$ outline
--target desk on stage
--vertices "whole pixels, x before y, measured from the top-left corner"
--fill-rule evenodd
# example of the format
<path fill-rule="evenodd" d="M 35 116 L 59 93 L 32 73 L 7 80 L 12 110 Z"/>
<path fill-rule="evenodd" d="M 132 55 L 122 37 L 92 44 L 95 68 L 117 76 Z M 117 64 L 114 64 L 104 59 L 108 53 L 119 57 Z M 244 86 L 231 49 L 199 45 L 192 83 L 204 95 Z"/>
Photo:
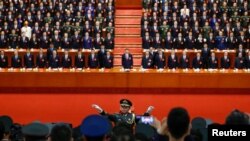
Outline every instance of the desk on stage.
<path fill-rule="evenodd" d="M 237 92 L 243 91 L 249 93 L 250 91 L 250 70 L 195 70 L 191 69 L 187 70 L 171 70 L 167 69 L 161 70 L 149 70 L 133 69 L 128 72 L 124 72 L 121 68 L 116 68 L 112 69 L 103 70 L 99 69 L 85 69 L 81 70 L 73 69 L 30 69 L 32 70 L 24 69 L 0 69 L 0 76 L 1 80 L 0 87 L 1 90 L 9 92 L 16 90 L 21 91 L 26 91 L 33 90 L 37 92 L 57 91 L 64 92 L 70 91 L 71 92 L 82 92 L 80 93 L 89 92 L 108 92 L 112 93 L 121 92 L 127 93 L 134 92 L 155 92 L 160 93 L 189 91 L 192 92 L 204 90 L 212 90 L 216 92 L 222 91 L 226 93 L 232 90 L 237 90 Z"/>

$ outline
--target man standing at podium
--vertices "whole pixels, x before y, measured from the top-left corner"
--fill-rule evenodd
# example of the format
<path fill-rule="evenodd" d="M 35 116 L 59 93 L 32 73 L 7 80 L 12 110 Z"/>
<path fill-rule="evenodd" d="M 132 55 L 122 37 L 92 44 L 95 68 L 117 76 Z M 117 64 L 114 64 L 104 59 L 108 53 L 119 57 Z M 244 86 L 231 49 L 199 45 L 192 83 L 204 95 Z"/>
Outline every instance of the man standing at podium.
<path fill-rule="evenodd" d="M 133 58 L 132 53 L 131 55 L 128 49 L 125 49 L 125 52 L 122 56 L 122 67 L 125 69 L 132 69 L 133 67 Z"/>

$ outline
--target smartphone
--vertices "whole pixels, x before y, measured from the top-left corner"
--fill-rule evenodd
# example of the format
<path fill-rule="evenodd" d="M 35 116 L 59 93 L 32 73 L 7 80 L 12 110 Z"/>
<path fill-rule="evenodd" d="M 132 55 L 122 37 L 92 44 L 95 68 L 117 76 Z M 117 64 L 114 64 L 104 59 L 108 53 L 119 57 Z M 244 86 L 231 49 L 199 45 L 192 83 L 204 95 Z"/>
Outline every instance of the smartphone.
<path fill-rule="evenodd" d="M 154 120 L 155 119 L 151 116 L 141 116 L 140 121 L 141 123 L 148 124 L 153 124 Z"/>

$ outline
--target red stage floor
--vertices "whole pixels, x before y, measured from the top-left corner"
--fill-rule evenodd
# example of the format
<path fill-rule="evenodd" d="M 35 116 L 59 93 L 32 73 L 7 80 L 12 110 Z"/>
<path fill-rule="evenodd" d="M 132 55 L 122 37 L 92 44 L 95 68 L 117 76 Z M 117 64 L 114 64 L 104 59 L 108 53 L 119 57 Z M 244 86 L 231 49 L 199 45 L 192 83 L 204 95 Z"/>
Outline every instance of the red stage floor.
<path fill-rule="evenodd" d="M 60 121 L 73 123 L 75 126 L 79 124 L 83 118 L 87 115 L 96 113 L 96 111 L 91 108 L 91 104 L 95 103 L 98 104 L 111 113 L 118 111 L 119 107 L 118 101 L 122 98 L 128 98 L 132 100 L 134 104 L 135 112 L 139 114 L 144 112 L 149 105 L 156 106 L 153 115 L 160 119 L 167 115 L 168 111 L 173 107 L 178 106 L 182 106 L 188 109 L 192 117 L 201 116 L 209 118 L 217 122 L 223 123 L 226 116 L 233 109 L 237 108 L 243 111 L 250 112 L 250 95 L 232 94 L 227 95 L 225 94 L 0 94 L 0 100 L 1 98 L 0 106 L 1 108 L 0 115 L 10 115 L 15 121 L 23 124 L 37 120 L 44 122 L 53 122 Z"/>

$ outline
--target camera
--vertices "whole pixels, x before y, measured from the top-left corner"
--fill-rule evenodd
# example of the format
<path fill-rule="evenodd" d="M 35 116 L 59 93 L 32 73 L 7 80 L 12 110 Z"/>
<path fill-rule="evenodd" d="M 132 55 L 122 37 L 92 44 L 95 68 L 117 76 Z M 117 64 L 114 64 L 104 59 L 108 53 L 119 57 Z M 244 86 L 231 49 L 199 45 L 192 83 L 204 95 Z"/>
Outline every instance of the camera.
<path fill-rule="evenodd" d="M 154 120 L 155 119 L 151 116 L 138 116 L 137 118 L 139 119 L 139 123 L 149 124 L 153 124 Z"/>

